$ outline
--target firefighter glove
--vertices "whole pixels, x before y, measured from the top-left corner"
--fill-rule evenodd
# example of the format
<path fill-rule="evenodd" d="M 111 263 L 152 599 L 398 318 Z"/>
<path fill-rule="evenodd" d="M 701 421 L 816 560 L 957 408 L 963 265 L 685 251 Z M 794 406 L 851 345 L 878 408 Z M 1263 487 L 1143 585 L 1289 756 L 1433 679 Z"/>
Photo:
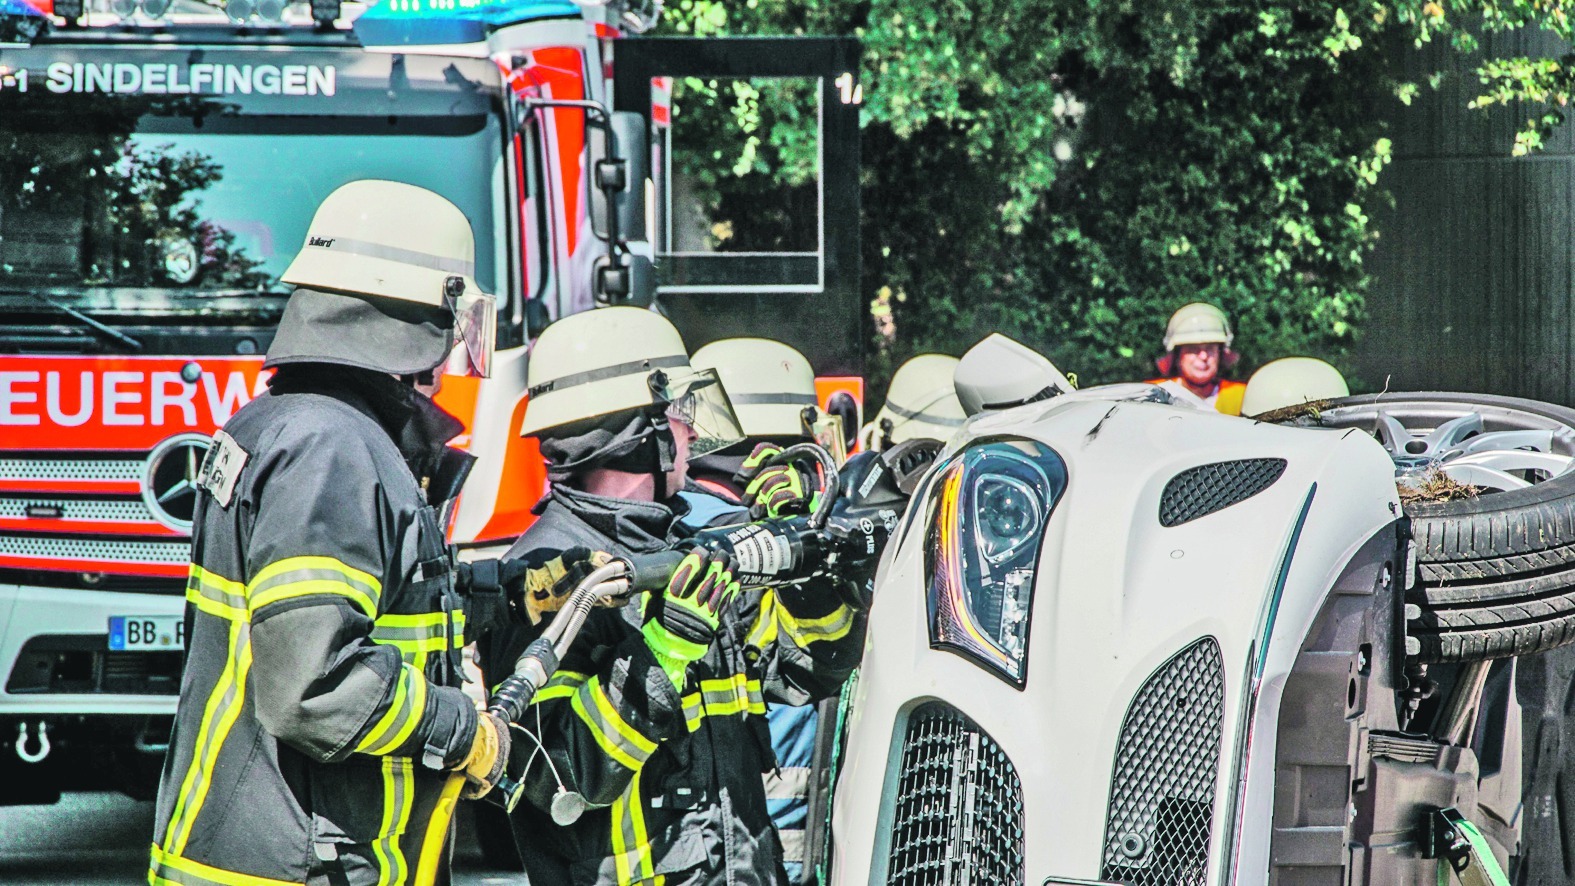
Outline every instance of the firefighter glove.
<path fill-rule="evenodd" d="M 460 795 L 467 799 L 475 799 L 484 796 L 493 788 L 504 773 L 509 754 L 511 739 L 508 724 L 496 715 L 484 710 L 478 712 L 477 728 L 470 752 L 460 767 L 467 783 Z"/>
<path fill-rule="evenodd" d="M 511 581 L 507 584 L 510 607 L 516 618 L 533 625 L 540 623 L 545 613 L 558 611 L 572 591 L 594 570 L 610 563 L 614 559 L 611 554 L 578 546 L 560 552 L 539 552 L 523 557 L 502 561 Z"/>
<path fill-rule="evenodd" d="M 667 586 L 662 593 L 652 595 L 647 605 L 646 620 L 642 630 L 646 643 L 677 689 L 682 689 L 688 665 L 704 656 L 720 623 L 720 612 L 738 592 L 739 586 L 731 571 L 732 566 L 730 557 L 709 555 L 704 549 L 697 547 L 688 553 L 674 570 Z"/>
<path fill-rule="evenodd" d="M 808 513 L 818 501 L 820 495 L 814 475 L 794 464 L 763 466 L 765 462 L 781 453 L 781 447 L 771 443 L 759 443 L 746 459 L 734 477 L 736 482 L 746 485 L 743 499 L 753 520 Z"/>

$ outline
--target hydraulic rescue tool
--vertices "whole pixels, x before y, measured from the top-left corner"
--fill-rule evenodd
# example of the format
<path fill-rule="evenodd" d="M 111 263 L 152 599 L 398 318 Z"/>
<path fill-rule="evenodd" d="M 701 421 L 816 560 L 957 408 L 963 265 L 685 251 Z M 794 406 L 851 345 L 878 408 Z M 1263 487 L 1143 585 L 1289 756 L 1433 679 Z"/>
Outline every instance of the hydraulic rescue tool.
<path fill-rule="evenodd" d="M 735 576 L 744 588 L 790 585 L 816 579 L 834 580 L 851 606 L 867 607 L 875 562 L 906 508 L 907 500 L 941 448 L 932 441 L 912 441 L 879 453 L 859 453 L 839 469 L 824 448 L 809 442 L 788 447 L 767 462 L 767 466 L 813 461 L 821 471 L 822 492 L 811 514 L 707 529 L 692 537 L 684 549 L 620 558 L 593 571 L 570 593 L 552 621 L 518 658 L 513 672 L 500 683 L 487 709 L 512 724 L 521 722 L 537 691 L 551 678 L 595 607 L 623 604 L 638 593 L 661 590 L 688 549 L 695 546 L 732 558 Z M 434 883 L 443 845 L 465 778 L 459 773 L 450 776 L 429 827 L 415 882 L 421 886 Z M 583 798 L 561 785 L 550 812 L 558 824 L 573 824 L 586 809 Z M 511 811 L 524 793 L 523 779 L 505 774 L 486 798 Z"/>

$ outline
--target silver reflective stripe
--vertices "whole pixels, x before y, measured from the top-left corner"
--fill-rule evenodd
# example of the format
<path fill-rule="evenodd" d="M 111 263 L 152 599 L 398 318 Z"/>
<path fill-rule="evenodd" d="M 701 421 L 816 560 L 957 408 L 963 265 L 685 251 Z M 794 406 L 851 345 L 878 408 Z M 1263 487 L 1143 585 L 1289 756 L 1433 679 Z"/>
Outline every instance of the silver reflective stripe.
<path fill-rule="evenodd" d="M 729 400 L 736 405 L 799 405 L 814 406 L 818 405 L 818 401 L 813 395 L 788 393 L 741 393 L 735 394 L 729 393 Z"/>
<path fill-rule="evenodd" d="M 626 362 L 606 367 L 568 375 L 532 386 L 527 393 L 531 398 L 550 391 L 555 391 L 603 380 L 642 373 L 655 369 L 689 366 L 689 358 L 685 355 L 679 354 Z"/>
<path fill-rule="evenodd" d="M 346 252 L 367 257 L 382 259 L 463 276 L 474 276 L 475 262 L 343 237 L 325 237 L 311 236 L 308 241 L 308 246 Z"/>
<path fill-rule="evenodd" d="M 779 829 L 779 835 L 783 849 L 783 861 L 789 863 L 804 863 L 804 853 L 805 831 L 801 829 Z"/>
<path fill-rule="evenodd" d="M 779 772 L 775 771 L 766 773 L 764 779 L 767 800 L 787 800 L 802 799 L 807 796 L 811 772 L 811 767 L 781 767 Z"/>
<path fill-rule="evenodd" d="M 922 410 L 916 411 L 910 410 L 888 400 L 885 407 L 898 416 L 906 420 L 921 420 L 928 423 L 950 427 L 960 427 L 966 419 L 927 415 Z M 925 408 L 945 398 L 945 394 L 941 394 L 925 404 Z"/>

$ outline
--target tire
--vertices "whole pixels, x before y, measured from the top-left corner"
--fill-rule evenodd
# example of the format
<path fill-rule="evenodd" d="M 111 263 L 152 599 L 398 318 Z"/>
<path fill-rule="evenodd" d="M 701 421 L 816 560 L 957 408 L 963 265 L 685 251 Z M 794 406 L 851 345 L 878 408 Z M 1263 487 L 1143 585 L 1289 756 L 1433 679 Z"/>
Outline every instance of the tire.
<path fill-rule="evenodd" d="M 1533 654 L 1575 643 L 1575 470 L 1524 488 L 1490 492 L 1471 499 L 1407 504 L 1417 550 L 1415 585 L 1406 597 L 1416 616 L 1407 629 L 1420 643 L 1420 660 L 1427 663 L 1468 662 Z M 1319 426 L 1373 431 L 1379 409 L 1400 420 L 1410 430 L 1431 429 L 1444 420 L 1475 412 L 1482 416 L 1485 432 L 1505 430 L 1553 430 L 1554 453 L 1575 457 L 1575 410 L 1537 401 L 1493 395 L 1427 392 L 1358 396 L 1332 401 L 1312 421 Z"/>

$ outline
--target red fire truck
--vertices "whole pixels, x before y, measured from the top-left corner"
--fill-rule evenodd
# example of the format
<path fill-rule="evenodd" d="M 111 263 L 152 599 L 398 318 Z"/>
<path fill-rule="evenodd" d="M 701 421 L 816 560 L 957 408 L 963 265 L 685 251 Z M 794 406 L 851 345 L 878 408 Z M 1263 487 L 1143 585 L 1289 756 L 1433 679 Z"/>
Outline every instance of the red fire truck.
<path fill-rule="evenodd" d="M 465 210 L 478 237 L 477 280 L 499 297 L 498 357 L 491 380 L 448 379 L 440 402 L 467 424 L 463 443 L 480 459 L 449 523 L 453 541 L 469 549 L 505 544 L 526 526 L 545 479 L 538 454 L 520 436 L 528 342 L 552 318 L 607 302 L 653 303 L 676 321 L 691 348 L 732 335 L 763 334 L 795 344 L 827 378 L 826 393 L 859 388 L 857 44 L 843 39 L 690 40 L 642 37 L 659 8 L 553 1 L 391 0 L 368 8 L 338 0 L 231 0 L 221 9 L 190 0 L 35 0 L 0 0 L 0 804 L 52 802 L 62 789 L 116 787 L 138 796 L 152 791 L 177 694 L 194 475 L 214 430 L 266 384 L 260 364 L 288 293 L 278 282 L 321 198 L 348 180 L 383 177 L 436 189 Z M 799 84 L 811 163 L 773 215 L 731 231 L 732 219 L 700 193 L 677 93 L 715 93 L 717 84 Z"/>

